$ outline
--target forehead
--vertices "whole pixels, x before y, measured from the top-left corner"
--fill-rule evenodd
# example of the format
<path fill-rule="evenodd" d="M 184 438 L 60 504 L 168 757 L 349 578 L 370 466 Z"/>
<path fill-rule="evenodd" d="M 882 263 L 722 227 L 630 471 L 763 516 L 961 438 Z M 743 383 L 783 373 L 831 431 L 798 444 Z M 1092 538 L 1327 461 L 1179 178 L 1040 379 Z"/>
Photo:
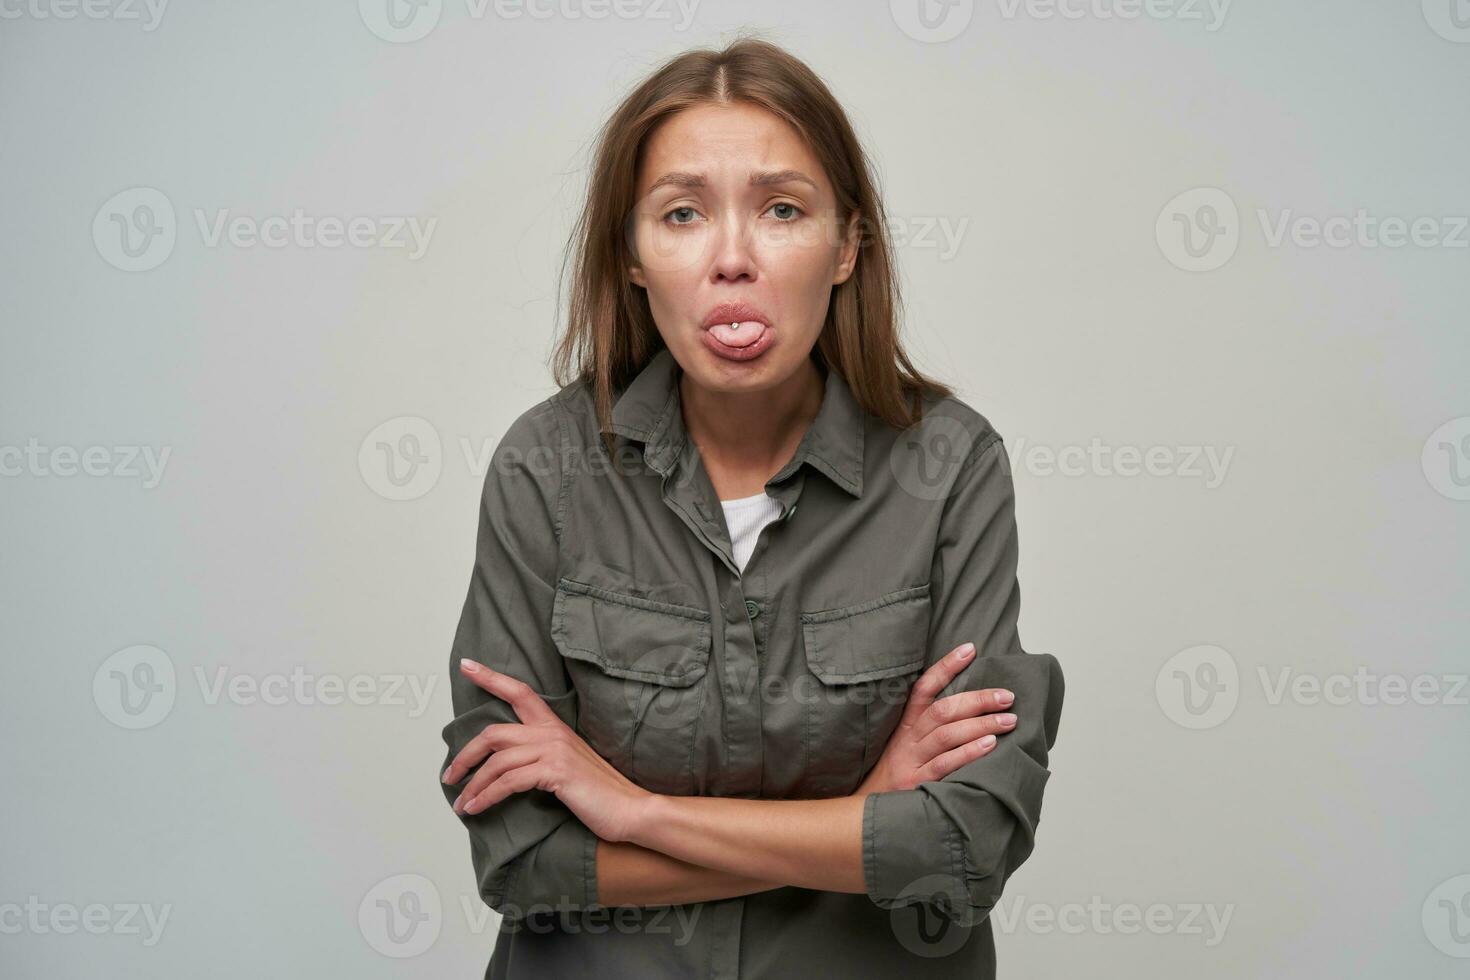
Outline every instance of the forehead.
<path fill-rule="evenodd" d="M 788 122 L 760 107 L 739 103 L 732 105 L 705 104 L 682 110 L 660 123 L 646 139 L 638 170 L 638 183 L 641 194 L 660 176 L 673 170 L 705 174 L 711 184 L 729 180 L 744 183 L 750 171 L 794 168 L 811 176 L 825 190 L 828 185 L 820 163 L 797 131 Z"/>

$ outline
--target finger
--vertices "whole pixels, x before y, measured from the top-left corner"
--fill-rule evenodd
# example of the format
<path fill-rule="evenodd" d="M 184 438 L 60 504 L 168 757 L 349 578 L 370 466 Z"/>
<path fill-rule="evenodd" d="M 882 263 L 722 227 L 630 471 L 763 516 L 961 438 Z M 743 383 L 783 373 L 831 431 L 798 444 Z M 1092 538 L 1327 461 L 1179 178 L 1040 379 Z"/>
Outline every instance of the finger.
<path fill-rule="evenodd" d="M 961 691 L 933 701 L 925 714 L 916 721 L 913 731 L 916 736 L 923 738 L 941 725 L 968 717 L 994 712 L 1007 710 L 1013 706 L 1015 700 L 1013 692 L 1003 688 L 988 688 L 972 691 Z"/>
<path fill-rule="evenodd" d="M 981 738 L 988 734 L 1002 735 L 1015 729 L 1016 717 L 1012 712 L 986 714 L 965 718 L 939 726 L 916 743 L 921 758 L 933 758 L 950 749 Z"/>
<path fill-rule="evenodd" d="M 997 735 L 991 734 L 976 740 L 969 741 L 958 747 L 941 754 L 916 770 L 916 775 L 919 782 L 938 780 L 966 764 L 991 752 L 997 743 Z"/>
<path fill-rule="evenodd" d="M 488 725 L 468 741 L 455 756 L 441 778 L 444 783 L 452 784 L 457 782 L 495 750 L 530 740 L 535 737 L 523 724 L 508 722 Z"/>
<path fill-rule="evenodd" d="M 504 774 L 472 800 L 465 801 L 466 812 L 473 814 L 484 810 L 517 792 L 524 792 L 540 786 L 542 766 L 539 761 L 512 770 Z"/>
<path fill-rule="evenodd" d="M 975 645 L 967 642 L 956 647 L 924 671 L 910 688 L 904 713 L 900 720 L 900 726 L 912 725 L 921 717 L 939 694 L 974 657 Z"/>
<path fill-rule="evenodd" d="M 492 669 L 476 661 L 461 658 L 460 663 L 461 674 L 483 689 L 510 704 L 520 720 L 525 723 L 541 723 L 560 720 L 544 700 L 540 694 L 523 681 L 510 675 Z"/>
<path fill-rule="evenodd" d="M 458 812 L 478 812 L 485 804 L 476 805 L 481 794 L 505 773 L 513 769 L 530 764 L 540 758 L 540 751 L 536 745 L 524 745 L 505 749 L 495 753 L 474 775 L 454 803 L 453 808 Z"/>

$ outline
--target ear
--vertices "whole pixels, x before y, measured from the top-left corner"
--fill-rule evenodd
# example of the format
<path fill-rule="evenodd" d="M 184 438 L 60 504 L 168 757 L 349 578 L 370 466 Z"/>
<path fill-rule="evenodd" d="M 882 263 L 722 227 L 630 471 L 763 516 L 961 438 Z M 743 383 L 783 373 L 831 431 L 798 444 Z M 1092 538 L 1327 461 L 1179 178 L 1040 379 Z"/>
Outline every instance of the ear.
<path fill-rule="evenodd" d="M 859 236 L 858 231 L 861 224 L 861 212 L 854 211 L 848 221 L 841 250 L 839 256 L 839 262 L 833 280 L 834 285 L 843 283 L 851 276 L 856 264 L 859 247 Z"/>
<path fill-rule="evenodd" d="M 648 285 L 641 266 L 633 264 L 628 267 L 628 272 L 629 278 L 633 283 L 646 289 Z"/>

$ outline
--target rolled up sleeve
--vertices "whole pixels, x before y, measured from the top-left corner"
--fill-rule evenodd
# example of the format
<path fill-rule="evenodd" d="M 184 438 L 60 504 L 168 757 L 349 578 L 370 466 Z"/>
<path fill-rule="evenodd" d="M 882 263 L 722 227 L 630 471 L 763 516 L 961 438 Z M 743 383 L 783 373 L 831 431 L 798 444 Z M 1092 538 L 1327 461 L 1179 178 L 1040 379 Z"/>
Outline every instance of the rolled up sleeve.
<path fill-rule="evenodd" d="M 464 678 L 457 663 L 467 657 L 527 682 L 569 726 L 576 723 L 577 695 L 550 634 L 563 503 L 564 448 L 555 406 L 549 400 L 527 411 L 513 423 L 493 453 L 482 491 L 475 558 L 467 594 L 452 645 L 449 668 L 454 718 L 441 731 L 448 750 L 438 771 L 440 775 L 469 740 L 490 724 L 520 722 L 510 705 Z M 477 814 L 457 814 L 468 833 L 479 894 L 489 906 L 508 918 L 517 919 L 538 911 L 595 907 L 597 898 L 596 837 L 555 795 L 542 789 L 515 793 Z M 470 779 L 469 774 L 456 784 L 440 784 L 447 802 L 452 803 Z"/>
<path fill-rule="evenodd" d="M 1006 880 L 1027 859 L 1034 847 L 1045 786 L 1049 778 L 1048 751 L 1056 740 L 1065 684 L 1058 660 L 1050 654 L 1031 654 L 1022 649 L 1017 630 L 1020 595 L 1016 574 L 1018 547 L 1012 479 L 1001 438 L 992 431 L 978 441 L 957 474 L 952 493 L 945 499 L 931 577 L 932 614 L 927 664 L 932 664 L 962 642 L 975 642 L 978 654 L 939 696 L 987 688 L 1005 688 L 1015 692 L 1016 727 L 998 736 L 996 748 L 938 780 L 921 783 L 913 789 L 870 794 L 864 804 L 862 843 L 866 891 L 874 903 L 886 909 L 923 902 L 971 923 L 984 919 L 999 899 Z"/>

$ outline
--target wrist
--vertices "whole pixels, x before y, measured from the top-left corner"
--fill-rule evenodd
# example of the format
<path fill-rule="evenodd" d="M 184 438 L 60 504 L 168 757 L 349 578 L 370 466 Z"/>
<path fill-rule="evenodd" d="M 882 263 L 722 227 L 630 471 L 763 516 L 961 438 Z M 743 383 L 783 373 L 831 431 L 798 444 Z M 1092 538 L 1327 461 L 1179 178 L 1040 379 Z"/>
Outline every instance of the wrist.
<path fill-rule="evenodd" d="M 651 849 L 650 839 L 652 839 L 654 828 L 658 827 L 665 819 L 664 815 L 670 798 L 660 793 L 646 792 L 633 809 L 633 815 L 624 838 L 625 842 Z"/>

